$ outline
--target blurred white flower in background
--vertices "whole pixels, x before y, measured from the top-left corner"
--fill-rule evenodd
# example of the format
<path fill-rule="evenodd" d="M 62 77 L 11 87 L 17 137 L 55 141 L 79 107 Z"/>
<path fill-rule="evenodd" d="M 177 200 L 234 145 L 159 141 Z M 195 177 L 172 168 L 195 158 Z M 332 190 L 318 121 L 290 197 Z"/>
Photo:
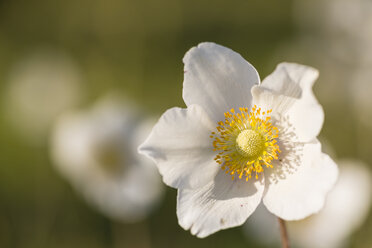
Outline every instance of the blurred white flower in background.
<path fill-rule="evenodd" d="M 304 35 L 315 35 L 323 41 L 327 43 L 328 51 L 331 55 L 343 60 L 355 62 L 354 59 L 364 55 L 366 47 L 371 47 L 372 31 L 372 2 L 369 0 L 315 0 L 311 1 L 303 0 L 296 0 L 294 3 L 294 11 L 295 21 L 299 26 Z"/>
<path fill-rule="evenodd" d="M 292 53 L 295 60 L 306 58 L 310 59 L 318 67 L 321 72 L 320 81 L 327 82 L 322 84 L 318 84 L 318 91 L 321 102 L 325 103 L 329 108 L 333 107 L 341 112 L 342 108 L 352 112 L 352 118 L 358 119 L 357 126 L 360 122 L 365 126 L 372 128 L 372 107 L 370 93 L 372 89 L 371 71 L 372 65 L 372 0 L 295 0 L 293 3 L 293 14 L 295 22 L 298 28 L 298 35 L 291 44 L 286 43 L 279 49 L 278 53 L 283 53 L 287 54 Z"/>
<path fill-rule="evenodd" d="M 138 111 L 134 109 L 133 105 L 120 101 L 117 97 L 110 95 L 96 103 L 91 110 L 67 113 L 60 116 L 53 131 L 52 138 L 52 158 L 57 168 L 65 178 L 69 180 L 76 190 L 82 193 L 88 202 L 109 217 L 127 222 L 139 221 L 145 217 L 159 201 L 163 192 L 163 188 L 159 174 L 153 162 L 137 154 L 137 147 L 145 138 L 148 133 L 153 122 L 139 119 Z"/>
<path fill-rule="evenodd" d="M 17 131 L 30 141 L 37 144 L 46 137 L 51 123 L 58 114 L 65 110 L 78 104 L 82 96 L 81 83 L 81 76 L 77 67 L 70 57 L 62 53 L 51 50 L 40 50 L 21 60 L 14 65 L 10 73 L 7 86 L 5 92 L 4 101 L 5 111 L 10 121 Z"/>
<path fill-rule="evenodd" d="M 325 206 L 319 213 L 300 221 L 287 222 L 290 241 L 299 247 L 318 248 L 333 248 L 346 247 L 348 237 L 362 225 L 368 214 L 371 205 L 372 183 L 372 178 L 371 173 L 366 165 L 359 161 L 353 160 L 342 160 L 338 162 L 340 172 L 338 181 L 332 191 L 328 194 Z M 268 212 L 264 207 L 260 206 L 253 216 L 249 219 L 244 227 L 245 234 L 250 238 L 254 238 L 258 242 L 268 245 L 272 245 L 280 242 L 280 236 L 277 221 L 274 215 Z"/>

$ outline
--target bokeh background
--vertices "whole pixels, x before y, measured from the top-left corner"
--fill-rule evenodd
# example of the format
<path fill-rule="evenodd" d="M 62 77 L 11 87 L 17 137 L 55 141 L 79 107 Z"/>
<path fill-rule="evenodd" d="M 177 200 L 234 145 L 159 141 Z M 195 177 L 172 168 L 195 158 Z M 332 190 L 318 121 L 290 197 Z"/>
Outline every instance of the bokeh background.
<path fill-rule="evenodd" d="M 140 106 L 144 115 L 159 117 L 166 109 L 175 106 L 185 107 L 182 98 L 183 65 L 182 58 L 188 49 L 203 41 L 212 41 L 231 48 L 239 53 L 256 67 L 262 78 L 269 74 L 279 62 L 288 61 L 310 65 L 320 70 L 320 76 L 314 90 L 326 113 L 325 123 L 320 138 L 332 146 L 335 158 L 355 158 L 372 166 L 372 113 L 372 62 L 372 10 L 370 1 L 359 1 L 253 0 L 212 1 L 202 0 L 123 0 L 76 0 L 72 1 L 60 0 L 1 0 L 0 5 L 0 247 L 42 248 L 107 247 L 265 247 L 257 241 L 244 235 L 240 227 L 219 232 L 205 239 L 197 239 L 177 225 L 176 210 L 176 190 L 167 188 L 164 199 L 145 220 L 135 223 L 127 223 L 107 218 L 86 203 L 54 168 L 50 155 L 50 133 L 58 115 L 70 109 L 86 108 L 108 92 L 119 92 Z M 350 237 L 349 247 L 372 247 L 372 214 Z M 39 78 L 51 84 L 38 83 Z"/>

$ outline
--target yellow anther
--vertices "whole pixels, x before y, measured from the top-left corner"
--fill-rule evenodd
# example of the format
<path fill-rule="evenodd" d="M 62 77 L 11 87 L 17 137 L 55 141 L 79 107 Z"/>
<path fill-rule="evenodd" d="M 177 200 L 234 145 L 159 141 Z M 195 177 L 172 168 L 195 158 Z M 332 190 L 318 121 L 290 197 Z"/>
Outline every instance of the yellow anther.
<path fill-rule="evenodd" d="M 212 132 L 214 151 L 218 152 L 215 158 L 216 163 L 221 165 L 222 170 L 231 175 L 233 179 L 241 179 L 244 177 L 247 182 L 254 172 L 257 179 L 260 173 L 264 172 L 264 168 L 272 168 L 272 160 L 277 159 L 280 152 L 276 139 L 278 136 L 278 129 L 272 125 L 270 116 L 265 116 L 272 112 L 271 110 L 263 111 L 255 105 L 248 113 L 248 108 L 242 107 L 239 108 L 240 113 L 236 113 L 233 107 L 229 112 L 224 113 L 225 120 L 219 122 L 216 128 L 218 132 Z"/>

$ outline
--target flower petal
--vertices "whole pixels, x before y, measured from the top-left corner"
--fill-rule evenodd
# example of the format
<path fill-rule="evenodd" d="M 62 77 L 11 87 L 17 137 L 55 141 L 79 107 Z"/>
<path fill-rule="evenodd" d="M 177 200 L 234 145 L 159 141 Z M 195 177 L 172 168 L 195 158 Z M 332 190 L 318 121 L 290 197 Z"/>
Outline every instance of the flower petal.
<path fill-rule="evenodd" d="M 243 224 L 256 208 L 261 200 L 264 188 L 263 182 L 252 179 L 247 182 L 244 180 L 238 179 L 232 180 L 231 176 L 220 170 L 215 179 L 204 187 L 192 190 L 186 189 L 181 189 L 178 191 L 177 208 L 177 214 L 180 225 L 186 230 L 190 229 L 192 234 L 202 238 L 220 230 L 237 226 Z"/>
<path fill-rule="evenodd" d="M 216 122 L 220 121 L 224 119 L 223 113 L 233 108 L 237 109 L 240 107 L 249 107 L 251 103 L 251 95 L 250 91 L 252 86 L 260 82 L 259 76 L 255 68 L 237 53 L 225 47 L 212 43 L 202 43 L 187 52 L 183 60 L 185 65 L 184 70 L 183 98 L 187 106 L 193 104 L 197 104 L 203 107 L 211 118 Z"/>
<path fill-rule="evenodd" d="M 269 211 L 277 216 L 286 220 L 299 220 L 319 211 L 323 207 L 326 195 L 335 183 L 337 178 L 338 172 L 337 166 L 329 156 L 321 152 L 321 147 L 318 141 L 313 142 L 305 144 L 298 158 L 298 166 L 289 170 L 283 169 L 280 177 L 275 177 L 276 180 L 273 180 L 273 176 L 278 174 L 278 170 L 281 170 L 280 166 L 286 166 L 282 164 L 274 165 L 274 170 L 265 170 L 266 185 L 265 194 L 262 201 Z"/>
<path fill-rule="evenodd" d="M 90 181 L 87 180 L 82 183 L 75 183 L 74 185 L 77 190 L 82 192 L 86 200 L 96 207 L 106 215 L 114 219 L 122 220 L 126 222 L 136 222 L 144 219 L 159 202 L 164 191 L 161 182 L 160 177 L 154 164 L 146 158 L 149 161 L 142 161 L 139 163 L 127 165 L 128 168 L 124 176 L 119 180 L 116 178 L 111 178 L 97 177 L 92 176 Z M 143 162 L 151 162 L 147 164 L 143 164 Z"/>
<path fill-rule="evenodd" d="M 274 72 L 265 78 L 260 85 L 260 86 L 278 94 L 296 98 L 301 98 L 302 94 L 306 94 L 311 93 L 313 84 L 318 77 L 318 71 L 314 68 L 294 63 L 279 63 Z"/>
<path fill-rule="evenodd" d="M 253 103 L 263 108 L 271 109 L 275 112 L 287 117 L 286 119 L 290 125 L 294 127 L 294 131 L 298 140 L 306 142 L 310 141 L 316 137 L 319 133 L 323 124 L 324 118 L 324 113 L 322 108 L 316 99 L 312 91 L 312 86 L 317 78 L 318 76 L 318 71 L 310 67 L 296 64 L 286 63 L 280 63 L 272 74 L 265 78 L 261 84 L 252 88 Z"/>
<path fill-rule="evenodd" d="M 165 183 L 171 187 L 180 188 L 193 188 L 200 187 L 211 181 L 214 177 L 219 169 L 218 165 L 214 160 L 215 153 L 213 150 L 212 140 L 210 137 L 211 132 L 215 129 L 213 124 L 203 109 L 199 106 L 195 105 L 191 105 L 187 109 L 173 108 L 165 112 L 153 129 L 147 140 L 139 147 L 139 152 L 144 155 L 150 158 L 156 163 Z"/>

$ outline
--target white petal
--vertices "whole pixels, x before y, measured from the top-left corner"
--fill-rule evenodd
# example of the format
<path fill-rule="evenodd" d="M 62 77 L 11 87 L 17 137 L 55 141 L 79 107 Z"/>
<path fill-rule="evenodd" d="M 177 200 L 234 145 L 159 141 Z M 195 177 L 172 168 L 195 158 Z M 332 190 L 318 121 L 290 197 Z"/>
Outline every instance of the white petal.
<path fill-rule="evenodd" d="M 294 104 L 298 99 L 276 93 L 263 87 L 258 86 L 254 86 L 251 91 L 253 99 L 253 105 L 256 105 L 264 111 L 272 109 L 272 115 L 285 115 L 287 112 Z"/>
<path fill-rule="evenodd" d="M 99 177 L 92 178 L 91 181 L 87 181 L 84 185 L 74 185 L 77 189 L 82 192 L 86 200 L 96 207 L 100 209 L 100 211 L 109 217 L 127 222 L 134 222 L 143 220 L 160 201 L 164 190 L 163 189 L 159 174 L 153 164 L 146 164 L 141 161 L 141 163 L 131 165 L 127 165 L 128 168 L 125 175 L 119 179 L 112 178 L 110 179 Z"/>
<path fill-rule="evenodd" d="M 302 94 L 307 94 L 311 92 L 313 84 L 318 77 L 318 72 L 316 69 L 306 66 L 298 64 L 292 63 L 279 63 L 274 72 L 265 78 L 260 85 L 260 86 L 273 92 L 277 94 L 281 94 L 287 96 L 297 98 L 301 98 Z"/>
<path fill-rule="evenodd" d="M 51 151 L 53 163 L 59 171 L 61 173 L 66 177 L 74 181 L 82 181 L 80 177 L 86 177 L 86 171 L 89 171 L 89 165 L 91 160 L 90 149 L 90 143 L 92 143 L 91 126 L 91 122 L 90 118 L 79 113 L 66 113 L 57 119 L 56 124 L 52 132 L 51 139 Z"/>
<path fill-rule="evenodd" d="M 237 53 L 225 47 L 212 43 L 202 43 L 187 52 L 183 60 L 185 65 L 184 72 L 183 98 L 187 106 L 193 104 L 197 104 L 203 107 L 211 118 L 217 122 L 225 119 L 223 113 L 233 108 L 237 109 L 240 107 L 249 107 L 251 102 L 251 95 L 250 91 L 252 86 L 258 84 L 260 80 L 257 72 L 254 67 Z"/>
<path fill-rule="evenodd" d="M 348 243 L 344 242 L 352 232 L 358 228 L 366 219 L 371 203 L 372 180 L 370 171 L 367 168 L 367 166 L 358 161 L 346 160 L 340 162 L 340 173 L 339 178 L 334 188 L 329 194 L 324 208 L 316 215 L 310 217 L 303 221 L 290 222 L 288 227 L 294 242 L 301 247 L 334 248 L 344 246 Z"/>
<path fill-rule="evenodd" d="M 186 109 L 177 108 L 173 108 L 165 112 L 153 129 L 147 140 L 140 146 L 139 151 L 141 154 L 145 155 L 154 160 L 157 165 L 165 183 L 171 187 L 180 188 L 191 188 L 200 187 L 208 183 L 213 179 L 220 167 L 214 160 L 215 153 L 213 150 L 212 139 L 210 138 L 211 132 L 215 129 L 214 125 L 201 107 L 193 104 Z"/>
<path fill-rule="evenodd" d="M 186 189 L 181 189 L 178 191 L 177 210 L 177 214 L 180 225 L 186 230 L 190 229 L 192 234 L 202 238 L 220 230 L 238 226 L 244 223 L 260 203 L 264 188 L 263 182 L 257 181 L 253 179 L 248 181 L 238 179 L 232 180 L 231 176 L 221 170 L 213 181 L 201 188 L 192 190 Z"/>
<path fill-rule="evenodd" d="M 293 127 L 298 140 L 306 142 L 310 141 L 316 137 L 319 133 L 323 124 L 324 118 L 324 113 L 322 108 L 316 99 L 312 91 L 312 86 L 318 76 L 318 71 L 310 67 L 296 64 L 283 63 L 278 65 L 276 69 L 272 74 L 265 78 L 261 84 L 252 88 L 253 102 L 264 109 L 270 109 L 279 114 L 286 117 L 286 121 Z"/>
<path fill-rule="evenodd" d="M 323 207 L 326 195 L 333 186 L 336 181 L 338 173 L 337 165 L 332 160 L 329 156 L 321 152 L 321 146 L 317 140 L 312 143 L 305 144 L 302 150 L 298 152 L 297 165 L 295 168 L 281 170 L 282 174 L 278 174 L 281 168 L 279 163 L 274 164 L 274 170 L 265 170 L 266 184 L 265 194 L 262 201 L 269 211 L 281 218 L 287 220 L 296 220 L 304 218 L 319 211 Z M 273 180 L 275 175 L 275 180 Z"/>

